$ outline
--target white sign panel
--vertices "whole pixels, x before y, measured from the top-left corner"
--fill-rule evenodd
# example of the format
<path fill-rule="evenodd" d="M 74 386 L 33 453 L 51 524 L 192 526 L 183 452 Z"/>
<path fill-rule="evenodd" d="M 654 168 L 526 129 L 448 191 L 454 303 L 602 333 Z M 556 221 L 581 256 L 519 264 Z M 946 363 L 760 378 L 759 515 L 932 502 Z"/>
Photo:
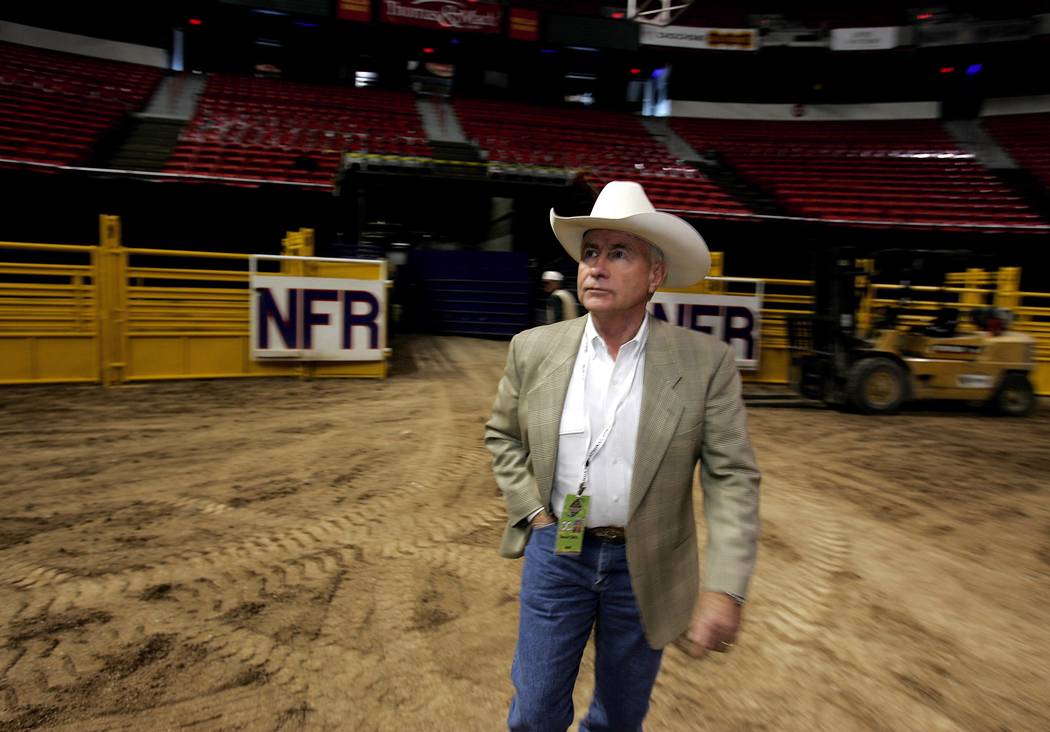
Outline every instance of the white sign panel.
<path fill-rule="evenodd" d="M 992 376 L 975 374 L 961 374 L 957 376 L 957 386 L 961 388 L 976 388 L 981 389 L 986 388 L 990 388 L 995 385 Z"/>
<path fill-rule="evenodd" d="M 656 45 L 715 50 L 753 51 L 757 49 L 757 34 L 755 29 L 713 28 L 682 26 L 660 26 L 641 24 L 639 42 L 645 45 Z"/>
<path fill-rule="evenodd" d="M 291 277 L 253 274 L 251 278 L 251 355 L 254 360 L 284 359 L 317 361 L 382 361 L 384 349 L 386 285 L 384 281 L 317 277 Z"/>
<path fill-rule="evenodd" d="M 677 325 L 713 335 L 724 341 L 734 349 L 739 367 L 746 370 L 756 370 L 759 365 L 759 349 L 761 298 L 756 296 L 719 295 L 686 293 L 667 293 L 658 291 L 648 305 L 655 317 Z"/>
<path fill-rule="evenodd" d="M 840 51 L 856 51 L 893 49 L 899 45 L 899 27 L 841 28 L 831 29 L 830 44 L 831 50 Z"/>

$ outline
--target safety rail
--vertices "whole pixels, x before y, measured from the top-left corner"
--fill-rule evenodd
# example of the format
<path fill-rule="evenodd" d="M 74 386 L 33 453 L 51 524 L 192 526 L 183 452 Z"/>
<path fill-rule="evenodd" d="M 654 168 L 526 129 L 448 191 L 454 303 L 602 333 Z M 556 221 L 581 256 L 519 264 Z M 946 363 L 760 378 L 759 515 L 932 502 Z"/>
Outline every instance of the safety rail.
<path fill-rule="evenodd" d="M 121 247 L 119 218 L 101 216 L 99 246 L 0 242 L 0 383 L 100 382 L 109 385 L 136 380 L 280 375 L 385 377 L 387 362 L 326 363 L 254 362 L 249 354 L 250 254 Z M 274 272 L 304 276 L 349 277 L 386 280 L 385 262 L 313 262 L 308 260 L 275 265 Z M 288 234 L 283 250 L 307 257 L 313 256 L 313 231 L 306 229 Z"/>
<path fill-rule="evenodd" d="M 255 362 L 249 357 L 250 254 L 122 247 L 118 217 L 102 216 L 99 246 L 0 242 L 0 383 L 100 382 L 107 385 L 136 380 L 279 375 L 384 377 L 387 361 L 325 364 Z M 989 305 L 1009 308 L 1015 315 L 1014 328 L 1036 337 L 1034 384 L 1038 393 L 1050 395 L 1050 294 L 1019 290 L 1020 269 L 1004 267 L 994 272 L 975 269 L 946 275 L 944 286 L 870 282 L 867 274 L 858 275 L 857 284 L 864 294 L 858 319 L 862 329 L 869 327 L 883 308 L 902 308 L 901 295 L 908 295 L 897 322 L 903 326 L 923 324 L 942 307 L 958 308 L 963 331 L 973 328 L 966 316 L 974 308 Z M 786 383 L 790 365 L 788 318 L 814 311 L 813 282 L 799 279 L 725 277 L 722 253 L 713 253 L 711 278 L 681 292 L 762 297 L 759 370 L 745 372 L 744 379 L 767 383 Z M 305 229 L 290 233 L 283 243 L 284 259 L 272 264 L 273 274 L 386 280 L 385 261 L 322 261 L 314 257 L 313 231 Z"/>
<path fill-rule="evenodd" d="M 98 297 L 96 272 L 98 247 L 66 244 L 41 244 L 0 241 L 0 383 L 17 383 L 28 380 L 39 383 L 89 381 L 97 380 Z"/>
<path fill-rule="evenodd" d="M 714 252 L 710 277 L 689 288 L 666 289 L 667 292 L 749 296 L 759 293 L 761 297 L 759 351 L 761 355 L 758 370 L 743 372 L 742 376 L 745 381 L 760 383 L 782 384 L 788 381 L 790 358 L 788 330 L 788 318 L 792 315 L 812 312 L 813 306 L 812 281 L 808 280 L 777 278 L 739 278 L 722 276 L 724 261 L 722 252 Z"/>
<path fill-rule="evenodd" d="M 1033 381 L 1037 394 L 1050 394 L 1050 293 L 1042 293 L 1018 291 L 1016 294 L 1019 304 L 1013 308 L 1016 319 L 1013 327 L 1020 331 L 1032 334 L 1036 339 L 1035 359 L 1037 366 Z M 1044 303 L 1037 306 L 1032 301 Z"/>
<path fill-rule="evenodd" d="M 170 336 L 212 334 L 219 336 L 248 334 L 249 279 L 247 254 L 128 248 L 127 253 L 131 261 L 126 270 L 126 277 L 131 284 L 127 287 L 128 335 L 157 335 Z M 134 261 L 150 258 L 192 261 L 196 259 L 225 261 L 238 265 L 238 269 L 145 266 Z M 202 286 L 209 283 L 224 283 L 237 286 Z"/>
<path fill-rule="evenodd" d="M 896 283 L 861 282 L 866 291 L 862 323 L 864 327 L 870 326 L 870 320 L 879 309 L 894 308 L 900 310 L 898 322 L 904 325 L 917 325 L 928 321 L 928 315 L 946 307 L 955 307 L 960 313 L 960 328 L 971 331 L 974 327 L 966 317 L 972 309 L 994 305 L 1014 310 L 1017 302 L 1017 284 L 1020 278 L 1020 270 L 1016 268 L 1003 268 L 995 272 L 972 269 L 962 273 L 948 273 L 945 278 L 946 285 L 908 285 Z"/>

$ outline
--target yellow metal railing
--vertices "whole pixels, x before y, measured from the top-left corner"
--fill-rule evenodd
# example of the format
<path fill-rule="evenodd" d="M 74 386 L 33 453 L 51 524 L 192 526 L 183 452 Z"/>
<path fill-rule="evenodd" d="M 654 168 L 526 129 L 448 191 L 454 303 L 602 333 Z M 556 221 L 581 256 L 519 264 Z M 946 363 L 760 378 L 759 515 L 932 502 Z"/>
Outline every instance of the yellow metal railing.
<path fill-rule="evenodd" d="M 880 308 L 903 307 L 910 311 L 901 315 L 900 322 L 905 325 L 916 325 L 927 321 L 929 315 L 944 307 L 953 307 L 959 310 L 961 328 L 965 330 L 973 328 L 968 316 L 973 309 L 993 305 L 1015 310 L 1019 302 L 1017 289 L 1020 279 L 1020 268 L 1003 268 L 994 272 L 971 269 L 961 273 L 950 273 L 945 276 L 946 284 L 941 286 L 909 285 L 868 282 L 866 286 L 867 303 L 861 308 L 867 315 Z"/>
<path fill-rule="evenodd" d="M 122 247 L 119 217 L 101 216 L 98 246 L 0 242 L 0 383 L 99 382 L 107 385 L 149 379 L 284 375 L 385 376 L 387 362 L 340 364 L 260 363 L 249 358 L 249 254 Z M 919 324 L 942 306 L 958 307 L 963 324 L 972 308 L 993 304 L 1013 311 L 1016 329 L 1033 334 L 1037 338 L 1035 384 L 1037 392 L 1050 395 L 1050 293 L 1020 291 L 1020 269 L 1002 268 L 996 271 L 972 269 L 947 275 L 943 286 L 910 286 L 901 325 Z M 753 295 L 759 282 L 762 296 L 759 370 L 743 374 L 748 381 L 786 383 L 789 373 L 788 316 L 813 311 L 812 281 L 792 279 L 724 277 L 724 255 L 712 253 L 712 280 L 676 292 Z M 272 274 L 386 280 L 385 262 L 289 259 L 268 265 Z M 902 285 L 870 282 L 873 262 L 861 260 L 856 284 L 862 295 L 858 320 L 862 330 L 870 326 L 882 308 L 901 306 Z M 313 230 L 301 229 L 284 237 L 283 254 L 290 257 L 314 257 Z"/>
<path fill-rule="evenodd" d="M 759 367 L 756 371 L 743 371 L 743 380 L 761 383 L 788 383 L 790 360 L 787 319 L 790 315 L 813 312 L 812 281 L 806 280 L 771 278 L 732 278 L 723 276 L 724 258 L 722 252 L 713 252 L 712 256 L 711 279 L 705 279 L 696 285 L 686 288 L 667 288 L 667 292 L 752 296 L 761 289 L 762 305 L 760 312 Z"/>
<path fill-rule="evenodd" d="M 1033 380 L 1036 392 L 1043 395 L 1050 395 L 1050 293 L 1042 293 L 1014 291 L 1018 303 L 1012 310 L 1016 318 L 1013 328 L 1032 334 L 1036 339 L 1035 359 L 1037 366 Z"/>
<path fill-rule="evenodd" d="M 111 385 L 133 380 L 277 375 L 382 377 L 386 374 L 387 362 L 323 363 L 255 362 L 249 357 L 249 254 L 122 247 L 119 217 L 101 216 L 98 246 L 0 242 L 0 383 L 33 383 L 87 381 Z M 308 260 L 281 260 L 280 274 L 386 280 L 385 262 L 312 262 Z M 284 241 L 284 255 L 313 257 L 313 230 L 304 229 L 289 234 Z"/>
<path fill-rule="evenodd" d="M 0 383 L 97 381 L 98 371 L 98 285 L 96 275 L 98 247 L 61 244 L 40 244 L 17 242 L 0 242 Z"/>

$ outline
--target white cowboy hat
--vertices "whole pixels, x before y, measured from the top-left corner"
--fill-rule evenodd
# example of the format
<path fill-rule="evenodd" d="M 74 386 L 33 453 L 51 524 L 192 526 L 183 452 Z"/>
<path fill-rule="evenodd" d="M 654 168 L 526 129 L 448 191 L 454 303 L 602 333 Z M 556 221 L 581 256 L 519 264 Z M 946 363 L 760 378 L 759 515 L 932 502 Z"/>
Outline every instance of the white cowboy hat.
<path fill-rule="evenodd" d="M 544 281 L 564 282 L 564 276 L 561 272 L 555 271 L 546 271 L 542 273 L 541 279 Z"/>
<path fill-rule="evenodd" d="M 668 274 L 664 286 L 674 288 L 687 287 L 703 279 L 710 270 L 710 253 L 702 237 L 689 223 L 672 214 L 657 212 L 638 183 L 625 181 L 611 181 L 601 191 L 595 202 L 590 216 L 560 217 L 551 208 L 550 221 L 555 235 L 572 259 L 580 260 L 583 236 L 590 229 L 603 229 L 621 231 L 633 234 L 656 246 L 663 252 Z"/>

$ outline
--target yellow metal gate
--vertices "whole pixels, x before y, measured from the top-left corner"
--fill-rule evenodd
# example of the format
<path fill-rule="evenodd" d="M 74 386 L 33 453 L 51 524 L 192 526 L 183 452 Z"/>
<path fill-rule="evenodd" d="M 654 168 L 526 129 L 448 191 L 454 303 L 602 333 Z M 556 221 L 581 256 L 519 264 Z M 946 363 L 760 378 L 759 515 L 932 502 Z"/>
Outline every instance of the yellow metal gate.
<path fill-rule="evenodd" d="M 347 376 L 381 378 L 387 375 L 387 360 L 346 363 L 255 362 L 249 356 L 249 255 L 242 254 L 122 247 L 119 218 L 111 216 L 100 217 L 100 246 L 86 246 L 0 242 L 0 383 L 94 382 L 109 385 L 141 380 L 262 376 Z M 284 273 L 308 276 L 387 280 L 386 261 L 325 262 L 305 260 L 284 263 Z M 313 231 L 304 230 L 289 234 L 284 243 L 287 255 L 313 256 Z"/>
<path fill-rule="evenodd" d="M 99 246 L 0 242 L 0 384 L 27 383 L 91 382 L 109 385 L 140 380 L 256 376 L 336 376 L 385 377 L 388 361 L 340 363 L 260 363 L 249 358 L 249 255 L 242 254 L 122 247 L 119 217 L 101 216 Z M 994 272 L 975 269 L 949 275 L 942 287 L 911 287 L 909 308 L 935 310 L 949 301 L 964 313 L 979 305 L 994 304 L 1012 309 L 1016 317 L 1014 327 L 1037 337 L 1035 391 L 1050 396 L 1050 293 L 1020 291 L 1020 269 L 1004 268 Z M 764 383 L 787 383 L 789 366 L 786 320 L 790 314 L 812 312 L 812 281 L 762 278 L 763 293 L 759 371 L 746 373 L 744 379 Z M 280 274 L 387 281 L 385 260 L 333 262 L 306 260 L 282 261 Z M 873 283 L 862 275 L 857 284 L 866 292 L 858 319 L 862 327 L 868 324 L 879 307 L 893 304 L 900 285 Z M 305 229 L 288 234 L 284 242 L 285 256 L 313 257 L 313 232 Z M 747 295 L 730 279 L 708 281 L 682 291 Z M 712 275 L 722 275 L 722 254 L 713 253 Z"/>

